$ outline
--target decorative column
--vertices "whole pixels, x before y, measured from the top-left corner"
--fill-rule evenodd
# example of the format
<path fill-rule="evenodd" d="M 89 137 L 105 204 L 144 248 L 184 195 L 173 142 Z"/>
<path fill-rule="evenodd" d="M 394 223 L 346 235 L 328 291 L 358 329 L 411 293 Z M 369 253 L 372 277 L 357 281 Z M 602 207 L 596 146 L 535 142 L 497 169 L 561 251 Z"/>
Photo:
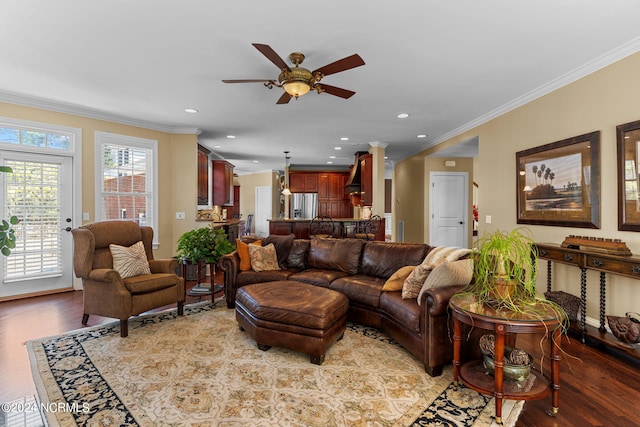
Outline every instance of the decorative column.
<path fill-rule="evenodd" d="M 389 144 L 377 141 L 369 143 L 370 147 L 369 151 L 373 156 L 372 185 L 373 196 L 372 201 L 372 215 L 378 215 L 384 219 L 385 187 L 385 148 Z"/>

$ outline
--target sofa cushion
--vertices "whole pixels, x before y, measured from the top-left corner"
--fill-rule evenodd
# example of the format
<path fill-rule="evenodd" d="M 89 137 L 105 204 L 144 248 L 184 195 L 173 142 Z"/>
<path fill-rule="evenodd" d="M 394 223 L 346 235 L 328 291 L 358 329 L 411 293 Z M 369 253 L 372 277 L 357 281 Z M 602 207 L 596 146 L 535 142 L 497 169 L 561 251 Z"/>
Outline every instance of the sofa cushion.
<path fill-rule="evenodd" d="M 471 258 L 461 260 L 441 263 L 434 268 L 433 269 L 426 279 L 418 295 L 417 300 L 419 305 L 423 293 L 428 289 L 439 287 L 454 285 L 468 285 L 472 279 L 473 273 L 473 266 Z"/>
<path fill-rule="evenodd" d="M 430 247 L 426 244 L 370 241 L 366 242 L 362 250 L 362 258 L 360 270 L 361 273 L 369 276 L 381 277 L 387 279 L 401 267 L 411 265 L 415 266 L 420 264 L 427 254 L 427 252 Z"/>
<path fill-rule="evenodd" d="M 334 270 L 353 275 L 358 273 L 362 248 L 365 241 L 358 239 L 322 239 L 314 238 L 311 239 L 307 261 L 308 268 L 324 270 Z"/>
<path fill-rule="evenodd" d="M 251 262 L 251 266 L 254 271 L 258 272 L 263 271 L 280 270 L 277 258 L 276 250 L 273 244 L 269 244 L 266 246 L 248 245 Z"/>
<path fill-rule="evenodd" d="M 384 292 L 380 297 L 380 310 L 401 325 L 405 326 L 409 330 L 420 333 L 420 308 L 414 299 L 402 299 L 401 292 Z"/>
<path fill-rule="evenodd" d="M 293 274 L 289 278 L 290 280 L 294 280 L 305 283 L 311 284 L 328 288 L 332 281 L 349 275 L 343 271 L 331 270 L 325 270 L 309 268 Z"/>
<path fill-rule="evenodd" d="M 130 277 L 123 279 L 123 283 L 126 289 L 133 294 L 145 293 L 159 290 L 175 286 L 180 279 L 173 273 L 156 273 L 158 274 L 141 275 Z"/>
<path fill-rule="evenodd" d="M 251 243 L 247 243 L 240 240 L 241 239 L 236 239 L 236 245 L 240 261 L 239 268 L 242 271 L 246 271 L 251 269 L 251 260 L 248 247 L 249 244 L 260 246 L 262 245 L 262 241 L 258 240 Z"/>
<path fill-rule="evenodd" d="M 269 243 L 274 245 L 277 256 L 278 263 L 281 268 L 286 268 L 285 261 L 287 258 L 293 245 L 295 234 L 288 235 L 270 235 L 262 240 L 262 245 L 266 247 Z"/>
<path fill-rule="evenodd" d="M 440 246 L 431 249 L 428 253 L 423 262 L 408 276 L 403 285 L 402 293 L 402 297 L 407 299 L 416 298 L 420 292 L 425 281 L 433 269 L 438 265 L 444 262 L 456 260 L 469 254 L 470 250 L 465 248 L 451 247 L 447 247 Z"/>
<path fill-rule="evenodd" d="M 401 291 L 403 287 L 404 282 L 406 279 L 417 266 L 404 266 L 399 269 L 391 275 L 391 276 L 385 283 L 382 290 L 385 291 Z"/>
<path fill-rule="evenodd" d="M 239 288 L 246 285 L 254 283 L 259 283 L 286 280 L 294 273 L 298 271 L 294 269 L 288 269 L 286 270 L 278 270 L 255 272 L 251 270 L 238 273 L 236 279 L 237 287 Z"/>
<path fill-rule="evenodd" d="M 346 276 L 332 281 L 329 288 L 340 292 L 347 296 L 350 301 L 357 302 L 375 308 L 379 308 L 379 300 L 385 280 L 381 278 L 363 275 Z"/>
<path fill-rule="evenodd" d="M 121 278 L 125 278 L 142 275 L 149 275 L 151 273 L 144 246 L 142 241 L 140 241 L 129 247 L 112 244 L 108 245 L 113 258 L 113 268 L 120 274 Z"/>
<path fill-rule="evenodd" d="M 285 266 L 288 268 L 297 268 L 302 269 L 306 268 L 306 260 L 309 248 L 310 242 L 308 239 L 295 239 L 293 243 L 292 247 L 286 260 L 285 261 Z"/>

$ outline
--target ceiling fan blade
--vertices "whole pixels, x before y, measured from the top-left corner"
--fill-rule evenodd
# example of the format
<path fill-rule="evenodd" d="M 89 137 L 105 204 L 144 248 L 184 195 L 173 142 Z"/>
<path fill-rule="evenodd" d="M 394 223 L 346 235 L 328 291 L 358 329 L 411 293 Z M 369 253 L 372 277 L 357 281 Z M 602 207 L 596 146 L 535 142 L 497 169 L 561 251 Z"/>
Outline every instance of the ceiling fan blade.
<path fill-rule="evenodd" d="M 266 57 L 280 69 L 285 69 L 290 70 L 289 66 L 286 63 L 269 45 L 253 43 L 252 45 L 262 53 Z"/>
<path fill-rule="evenodd" d="M 312 72 L 313 74 L 320 73 L 325 76 L 361 66 L 366 64 L 358 54 L 355 54 L 350 56 L 334 62 L 318 69 Z"/>
<path fill-rule="evenodd" d="M 283 92 L 283 94 L 278 100 L 276 104 L 286 104 L 291 100 L 292 96 L 286 92 Z"/>
<path fill-rule="evenodd" d="M 222 80 L 222 82 L 227 83 L 268 83 L 273 80 L 261 79 L 245 79 L 243 80 Z"/>
<path fill-rule="evenodd" d="M 356 92 L 337 87 L 329 85 L 323 84 L 317 84 L 323 92 L 346 99 L 347 99 L 354 95 Z"/>

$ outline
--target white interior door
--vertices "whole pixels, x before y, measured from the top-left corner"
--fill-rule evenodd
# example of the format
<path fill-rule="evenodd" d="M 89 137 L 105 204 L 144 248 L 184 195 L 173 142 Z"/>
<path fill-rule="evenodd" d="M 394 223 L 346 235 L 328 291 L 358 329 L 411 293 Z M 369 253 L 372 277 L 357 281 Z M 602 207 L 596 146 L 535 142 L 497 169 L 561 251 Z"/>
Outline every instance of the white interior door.
<path fill-rule="evenodd" d="M 468 191 L 467 184 L 469 175 L 465 172 L 430 172 L 430 209 L 429 244 L 435 246 L 443 246 L 468 247 Z"/>
<path fill-rule="evenodd" d="M 0 298 L 25 294 L 44 293 L 48 291 L 73 287 L 72 268 L 73 247 L 71 234 L 73 205 L 73 161 L 71 157 L 20 152 L 2 151 L 0 155 L 0 164 L 11 167 L 14 173 L 0 174 L 1 184 L 0 198 L 2 218 L 7 218 L 14 214 L 20 219 L 20 223 L 13 227 L 16 231 L 16 248 L 12 250 L 11 255 L 0 260 Z"/>
<path fill-rule="evenodd" d="M 255 223 L 255 234 L 264 237 L 269 235 L 269 225 L 268 220 L 271 219 L 272 207 L 272 186 L 262 186 L 256 187 L 255 208 L 254 225 Z"/>

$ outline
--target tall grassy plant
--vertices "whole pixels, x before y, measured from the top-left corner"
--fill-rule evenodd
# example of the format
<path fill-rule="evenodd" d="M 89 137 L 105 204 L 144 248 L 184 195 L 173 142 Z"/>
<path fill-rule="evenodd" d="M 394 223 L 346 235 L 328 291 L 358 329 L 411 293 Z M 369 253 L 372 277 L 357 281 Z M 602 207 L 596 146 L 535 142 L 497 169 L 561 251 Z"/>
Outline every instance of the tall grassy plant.
<path fill-rule="evenodd" d="M 536 298 L 536 286 L 538 253 L 530 231 L 524 228 L 518 228 L 508 232 L 496 231 L 492 233 L 487 233 L 478 240 L 473 251 L 474 273 L 474 293 L 481 302 L 491 302 L 513 309 Z M 490 301 L 495 298 L 496 287 L 505 283 L 513 285 L 512 294 L 504 296 L 504 301 Z"/>
<path fill-rule="evenodd" d="M 19 220 L 16 216 L 12 216 L 8 219 L 3 219 L 0 225 L 0 251 L 4 256 L 8 256 L 11 254 L 11 250 L 15 248 L 16 242 L 15 229 L 14 231 L 13 226 L 18 224 Z M 0 166 L 0 172 L 7 173 L 11 173 L 13 172 L 11 168 L 6 166 Z"/>

